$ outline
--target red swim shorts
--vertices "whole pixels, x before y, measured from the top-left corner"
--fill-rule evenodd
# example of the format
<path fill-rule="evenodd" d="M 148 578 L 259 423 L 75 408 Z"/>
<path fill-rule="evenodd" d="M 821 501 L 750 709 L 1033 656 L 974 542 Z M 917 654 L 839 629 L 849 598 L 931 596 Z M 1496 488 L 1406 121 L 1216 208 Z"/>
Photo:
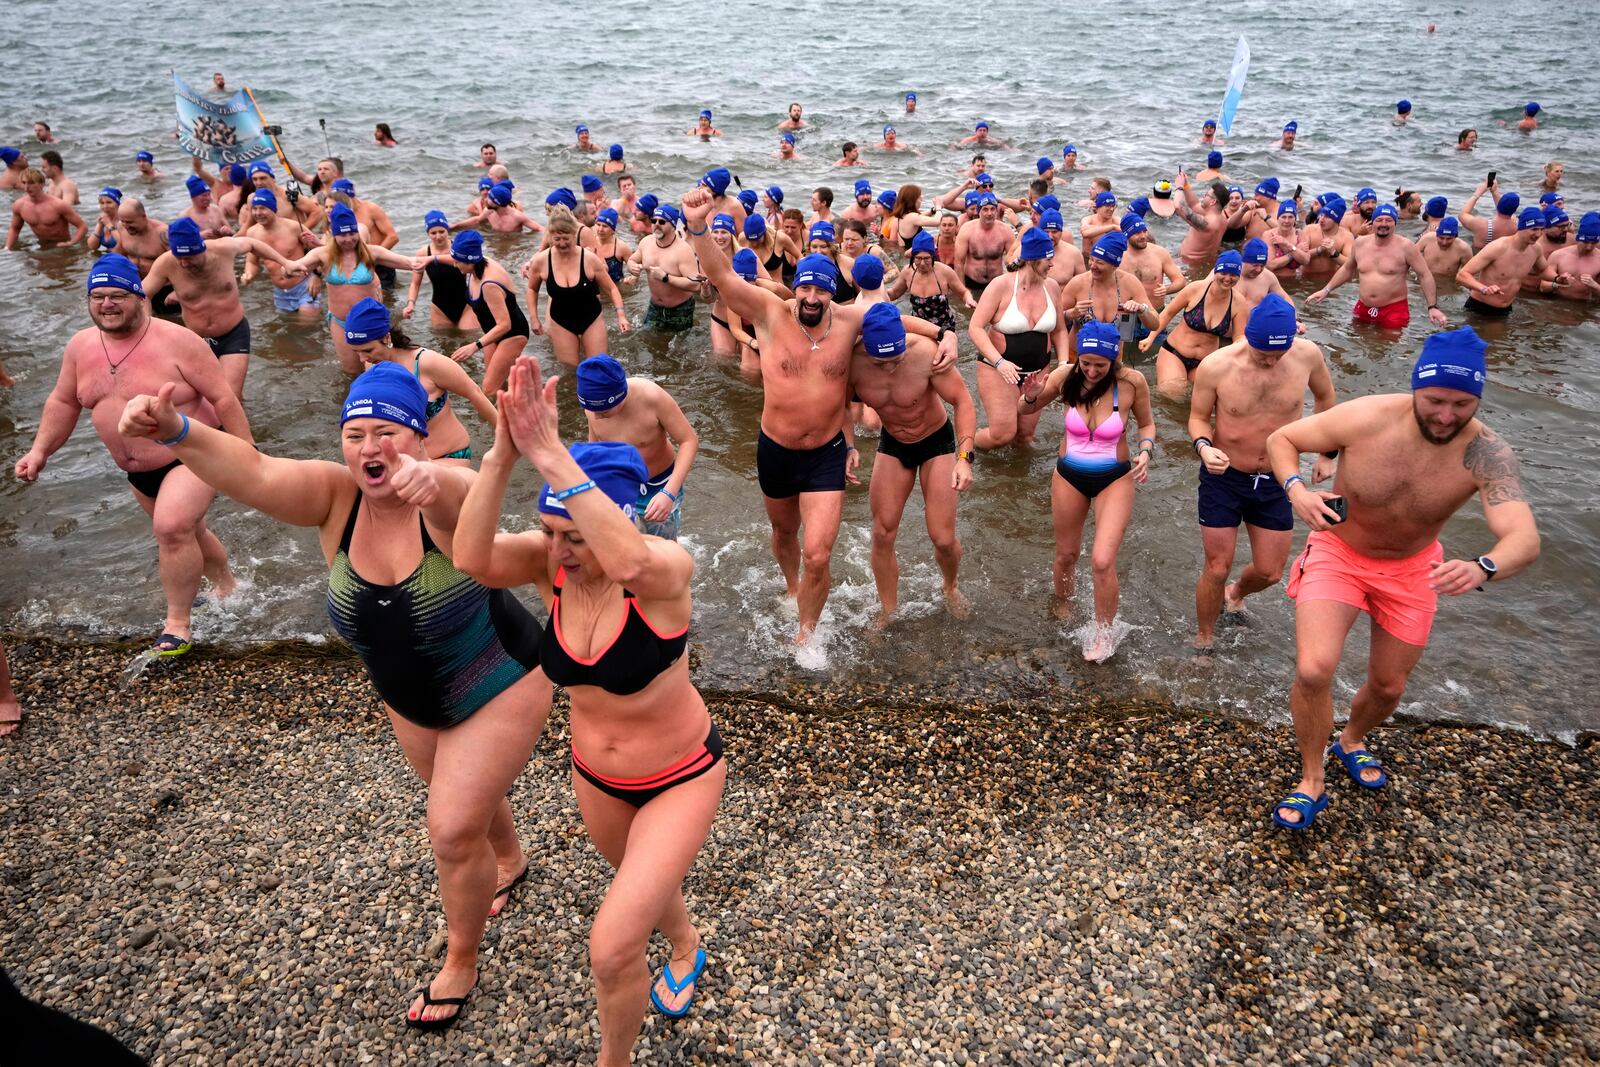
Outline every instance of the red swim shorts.
<path fill-rule="evenodd" d="M 1437 540 L 1414 556 L 1397 559 L 1378 559 L 1357 553 L 1331 531 L 1313 531 L 1309 536 L 1305 548 L 1293 565 L 1286 593 L 1298 602 L 1332 599 L 1367 612 L 1376 624 L 1401 641 L 1416 646 L 1426 646 L 1436 610 L 1437 595 L 1429 586 L 1433 564 L 1443 561 L 1443 548 Z"/>
<path fill-rule="evenodd" d="M 1377 308 L 1369 307 L 1359 300 L 1354 304 L 1353 318 L 1358 321 L 1373 324 L 1385 329 L 1403 329 L 1410 321 L 1408 300 L 1402 300 Z"/>

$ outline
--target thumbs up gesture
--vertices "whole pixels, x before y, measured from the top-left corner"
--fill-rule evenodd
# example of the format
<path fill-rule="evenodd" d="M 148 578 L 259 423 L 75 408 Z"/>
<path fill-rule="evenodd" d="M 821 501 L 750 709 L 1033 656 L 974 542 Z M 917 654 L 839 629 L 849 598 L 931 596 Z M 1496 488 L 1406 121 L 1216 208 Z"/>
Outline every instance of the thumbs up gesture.
<path fill-rule="evenodd" d="M 435 501 L 439 494 L 439 486 L 431 463 L 420 462 L 412 455 L 399 453 L 392 437 L 385 436 L 380 439 L 380 449 L 384 463 L 389 472 L 389 482 L 401 500 L 418 507 L 427 507 Z"/>

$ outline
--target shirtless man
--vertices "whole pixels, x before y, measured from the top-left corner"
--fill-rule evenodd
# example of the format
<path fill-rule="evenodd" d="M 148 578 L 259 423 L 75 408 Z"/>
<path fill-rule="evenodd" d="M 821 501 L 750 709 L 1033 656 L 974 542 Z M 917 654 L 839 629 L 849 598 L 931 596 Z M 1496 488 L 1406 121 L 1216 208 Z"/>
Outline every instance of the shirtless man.
<path fill-rule="evenodd" d="M 1417 244 L 1418 251 L 1436 279 L 1454 279 L 1461 268 L 1468 262 L 1472 254 L 1471 246 L 1459 237 L 1459 222 L 1453 217 L 1446 217 L 1439 220 L 1436 228 L 1422 235 Z"/>
<path fill-rule="evenodd" d="M 1559 276 L 1567 279 L 1566 283 L 1556 287 L 1555 294 L 1565 299 L 1579 301 L 1593 301 L 1600 292 L 1600 212 L 1588 212 L 1582 218 L 1578 226 L 1574 245 L 1560 249 L 1550 256 L 1550 266 Z"/>
<path fill-rule="evenodd" d="M 839 213 L 839 217 L 846 220 L 854 219 L 870 226 L 876 214 L 873 204 L 873 192 L 870 181 L 866 179 L 858 179 L 854 184 L 854 202 Z"/>
<path fill-rule="evenodd" d="M 41 169 L 47 181 L 47 190 L 50 195 L 74 207 L 81 201 L 77 183 L 66 175 L 62 157 L 58 152 L 48 149 L 41 153 Z"/>
<path fill-rule="evenodd" d="M 1297 121 L 1290 121 L 1283 127 L 1280 139 L 1272 147 L 1284 151 L 1293 151 L 1297 137 Z"/>
<path fill-rule="evenodd" d="M 355 213 L 366 242 L 392 251 L 398 244 L 399 235 L 385 209 L 370 200 L 357 197 L 354 184 L 348 178 L 340 177 L 333 180 L 331 184 L 330 200 L 347 203 Z M 397 279 L 395 268 L 379 262 L 374 270 L 384 290 L 393 287 Z"/>
<path fill-rule="evenodd" d="M 1151 240 L 1148 224 L 1141 218 L 1133 216 L 1122 219 L 1122 231 L 1128 242 L 1128 248 L 1123 257 L 1122 270 L 1135 276 L 1144 287 L 1147 302 L 1157 306 L 1165 305 L 1168 292 L 1183 288 L 1186 279 L 1171 252 L 1162 245 Z"/>
<path fill-rule="evenodd" d="M 231 220 L 238 219 L 242 211 L 248 211 L 248 198 L 251 188 L 246 168 L 238 163 L 220 167 L 216 175 L 211 175 L 204 168 L 202 161 L 197 157 L 192 160 L 194 173 L 210 186 L 213 200 L 221 206 L 226 217 Z"/>
<path fill-rule="evenodd" d="M 58 244 L 76 244 L 85 240 L 88 232 L 88 226 L 70 204 L 45 193 L 45 176 L 36 167 L 23 170 L 21 181 L 24 194 L 12 203 L 10 228 L 3 248 L 7 251 L 15 250 L 25 222 L 29 226 L 42 247 Z"/>
<path fill-rule="evenodd" d="M 1245 242 L 1240 251 L 1242 260 L 1240 278 L 1234 288 L 1234 294 L 1248 309 L 1252 309 L 1261 303 L 1268 294 L 1276 294 L 1293 306 L 1293 302 L 1274 273 L 1267 266 L 1270 254 L 1267 242 L 1260 238 L 1251 238 Z M 1304 333 L 1304 325 L 1297 322 L 1297 328 L 1300 333 Z"/>
<path fill-rule="evenodd" d="M 302 227 L 297 222 L 278 216 L 276 196 L 268 188 L 252 193 L 249 206 L 251 224 L 242 235 L 263 242 L 291 261 L 303 255 Z M 318 297 L 311 292 L 312 278 L 308 275 L 292 277 L 275 263 L 268 261 L 266 265 L 268 276 L 274 288 L 274 306 L 279 311 L 298 313 L 303 318 L 313 318 L 319 314 Z M 239 285 L 248 285 L 259 272 L 261 263 L 252 251 L 247 256 L 245 268 L 239 280 Z"/>
<path fill-rule="evenodd" d="M 1371 234 L 1355 239 L 1351 254 L 1322 288 L 1307 297 L 1307 303 L 1319 303 L 1355 275 L 1358 281 L 1358 299 L 1353 310 L 1353 320 L 1392 330 L 1402 330 L 1410 322 L 1408 276 L 1415 273 L 1427 307 L 1429 320 L 1435 326 L 1445 326 L 1449 320 L 1438 307 L 1434 276 L 1415 244 L 1395 233 L 1399 215 L 1392 204 L 1384 204 L 1374 210 Z"/>
<path fill-rule="evenodd" d="M 486 192 L 486 209 L 475 218 L 458 223 L 456 229 L 484 227 L 495 233 L 518 233 L 524 230 L 535 233 L 543 232 L 545 226 L 528 215 L 515 204 L 515 193 L 510 183 L 500 182 L 492 185 Z"/>
<path fill-rule="evenodd" d="M 898 140 L 897 129 L 891 125 L 885 125 L 882 129 L 882 139 L 875 147 L 880 150 L 889 151 L 911 151 L 910 146 Z"/>
<path fill-rule="evenodd" d="M 797 152 L 795 135 L 791 133 L 783 133 L 780 138 L 778 150 L 774 154 L 774 158 L 787 161 L 799 160 L 804 158 Z"/>
<path fill-rule="evenodd" d="M 1348 212 L 1340 224 L 1356 238 L 1372 233 L 1371 224 L 1378 206 L 1378 199 L 1375 190 L 1369 187 L 1365 187 L 1357 191 L 1355 203 L 1355 212 Z"/>
<path fill-rule="evenodd" d="M 1302 275 L 1309 277 L 1330 276 L 1343 265 L 1353 246 L 1354 238 L 1340 225 L 1347 211 L 1344 199 L 1329 193 L 1318 211 L 1317 221 L 1302 230 L 1296 259 L 1300 262 Z"/>
<path fill-rule="evenodd" d="M 4 163 L 4 169 L 0 173 L 0 190 L 17 189 L 22 188 L 22 174 L 29 169 L 28 158 L 17 147 L 7 145 L 0 147 L 0 163 Z"/>
<path fill-rule="evenodd" d="M 704 280 L 693 246 L 679 238 L 677 228 L 678 210 L 669 204 L 658 204 L 652 215 L 652 232 L 641 239 L 628 264 L 628 281 L 636 281 L 641 273 L 647 275 L 651 301 L 645 319 L 645 325 L 664 332 L 680 332 L 693 327 L 695 297 L 700 291 Z"/>
<path fill-rule="evenodd" d="M 972 484 L 971 453 L 977 430 L 976 407 L 955 365 L 934 373 L 938 345 L 926 337 L 907 335 L 901 315 L 891 303 L 881 303 L 867 308 L 850 366 L 849 385 L 855 395 L 882 418 L 881 436 L 871 472 L 869 496 L 872 518 L 871 564 L 881 604 L 875 627 L 884 628 L 897 610 L 899 569 L 895 542 L 905 506 L 913 487 L 921 480 L 927 529 L 942 578 L 946 608 L 955 619 L 968 619 L 971 607 L 956 583 L 962 550 L 956 529 L 957 494 Z M 954 419 L 946 411 L 946 401 L 954 409 Z"/>
<path fill-rule="evenodd" d="M 907 91 L 904 98 L 905 114 L 912 114 L 916 112 L 917 104 L 917 94 L 913 91 Z"/>
<path fill-rule="evenodd" d="M 1054 245 L 1050 268 L 1047 277 L 1063 288 L 1073 279 L 1087 271 L 1088 267 L 1075 239 L 1067 228 L 1060 211 L 1055 209 L 1048 209 L 1040 213 L 1039 227 L 1050 235 Z M 975 307 L 975 302 L 968 296 L 968 307 Z"/>
<path fill-rule="evenodd" d="M 1292 566 L 1289 593 L 1296 601 L 1296 673 L 1289 700 L 1303 771 L 1297 790 L 1274 808 L 1274 821 L 1293 830 L 1306 828 L 1326 805 L 1324 770 L 1333 723 L 1332 685 L 1348 633 L 1363 610 L 1372 618 L 1367 681 L 1352 699 L 1348 721 L 1331 750 L 1359 787 L 1380 789 L 1388 780 L 1381 762 L 1366 749 L 1366 736 L 1393 714 L 1427 643 L 1439 595 L 1455 596 L 1502 581 L 1531 564 L 1540 555 L 1539 533 L 1520 481 L 1517 460 L 1508 443 L 1476 418 L 1485 379 L 1485 343 L 1467 327 L 1427 337 L 1412 374 L 1412 392 L 1358 398 L 1274 431 L 1266 443 L 1274 475 L 1287 490 L 1296 514 L 1312 529 L 1305 550 Z M 1448 519 L 1474 494 L 1480 495 L 1493 545 L 1478 559 L 1445 559 L 1437 536 Z M 1339 452 L 1340 462 L 1332 493 L 1311 491 L 1300 476 L 1300 454 Z M 1334 495 L 1347 501 L 1344 521 L 1324 500 Z"/>
<path fill-rule="evenodd" d="M 151 518 L 167 605 L 164 626 L 153 651 L 178 656 L 191 648 L 190 614 L 203 576 L 210 579 L 218 598 L 229 596 L 235 585 L 224 548 L 203 520 L 214 493 L 175 460 L 164 446 L 150 440 L 125 438 L 116 431 L 119 418 L 128 401 L 137 395 L 157 393 L 168 383 L 176 383 L 173 400 L 185 417 L 253 442 L 244 411 L 203 344 L 189 330 L 150 316 L 135 265 L 115 252 L 99 259 L 91 268 L 87 284 L 88 310 L 95 327 L 78 331 L 67 343 L 58 380 L 46 401 L 31 449 L 14 466 L 19 481 L 35 482 L 51 456 L 68 440 L 83 409 L 89 409 L 94 427 L 117 466 L 125 471 L 137 502 Z"/>
<path fill-rule="evenodd" d="M 492 143 L 484 143 L 480 148 L 480 158 L 472 164 L 475 169 L 486 169 L 495 165 L 499 162 L 496 146 Z"/>
<path fill-rule="evenodd" d="M 1210 654 L 1220 611 L 1243 613 L 1245 598 L 1278 583 L 1292 544 L 1294 517 L 1286 495 L 1273 475 L 1265 446 L 1270 433 L 1302 417 L 1307 388 L 1312 392 L 1315 411 L 1325 411 L 1335 404 L 1335 392 L 1321 348 L 1298 335 L 1293 304 L 1271 293 L 1250 312 L 1243 341 L 1224 346 L 1202 361 L 1195 375 L 1187 429 L 1201 463 L 1198 499 L 1205 563 L 1196 587 L 1197 652 Z M 1228 584 L 1241 522 L 1245 525 L 1252 556 L 1235 583 Z M 1321 483 L 1332 473 L 1335 456 L 1319 456 L 1313 469 L 1313 482 Z"/>
<path fill-rule="evenodd" d="M 803 111 L 801 104 L 794 102 L 789 105 L 786 117 L 775 126 L 780 131 L 796 131 L 809 128 L 810 124 L 802 119 Z"/>
<path fill-rule="evenodd" d="M 147 151 L 142 150 L 135 153 L 136 169 L 139 176 L 147 180 L 153 180 L 164 176 L 163 172 L 159 171 L 155 164 L 153 154 Z"/>
<path fill-rule="evenodd" d="M 1002 149 L 1010 148 L 1009 144 L 991 135 L 989 123 L 981 120 L 975 124 L 974 133 L 958 142 L 958 146 L 965 146 L 978 145 L 986 148 L 991 147 Z"/>
<path fill-rule="evenodd" d="M 204 239 L 232 236 L 233 231 L 221 206 L 214 201 L 211 186 L 199 175 L 190 175 L 186 180 L 186 188 L 191 200 L 191 205 L 180 217 L 192 219 L 199 226 Z"/>
<path fill-rule="evenodd" d="M 201 237 L 198 225 L 190 218 L 179 218 L 167 228 L 168 251 L 156 260 L 145 280 L 151 290 L 170 285 L 180 306 L 183 323 L 206 341 L 235 395 L 241 397 L 250 355 L 250 326 L 241 301 L 234 272 L 235 259 L 249 251 L 279 266 L 292 276 L 304 271 L 268 244 L 252 237 L 226 237 L 207 242 Z"/>
<path fill-rule="evenodd" d="M 1014 235 L 1013 230 L 999 222 L 1000 206 L 992 191 L 979 194 L 978 218 L 962 225 L 957 235 L 954 267 L 962 277 L 969 292 L 975 299 L 989 283 L 1005 272 L 1004 255 Z"/>
<path fill-rule="evenodd" d="M 1545 260 L 1538 247 L 1538 241 L 1544 226 L 1544 215 L 1537 207 L 1528 207 L 1521 212 L 1516 233 L 1496 239 L 1474 255 L 1457 273 L 1457 281 L 1470 292 L 1465 304 L 1467 310 L 1487 317 L 1502 318 L 1509 316 L 1514 300 L 1531 274 L 1538 278 L 1538 290 L 1546 294 L 1572 282 L 1570 278 L 1561 277 Z"/>
<path fill-rule="evenodd" d="M 643 517 L 646 533 L 676 541 L 681 525 L 684 484 L 698 451 L 698 436 L 673 397 L 656 382 L 627 375 L 621 363 L 603 352 L 582 361 L 576 369 L 576 394 L 587 421 L 590 441 L 625 441 L 640 449 L 649 477 L 641 488 L 634 512 Z"/>
<path fill-rule="evenodd" d="M 1219 248 L 1226 229 L 1225 207 L 1231 194 L 1226 186 L 1219 182 L 1212 184 L 1204 196 L 1197 198 L 1186 174 L 1179 171 L 1173 183 L 1182 193 L 1182 197 L 1175 200 L 1176 214 L 1190 227 L 1180 244 L 1179 255 L 1187 265 L 1196 266 L 1214 258 Z"/>
<path fill-rule="evenodd" d="M 1082 218 L 1080 222 L 1079 235 L 1085 257 L 1090 254 L 1096 241 L 1105 234 L 1119 230 L 1120 224 L 1116 215 L 1117 199 L 1114 193 L 1106 190 L 1095 195 L 1091 214 Z"/>
<path fill-rule="evenodd" d="M 118 251 L 136 264 L 142 276 L 147 277 L 156 260 L 167 251 L 166 223 L 147 214 L 144 204 L 137 197 L 125 196 L 117 209 L 118 229 Z M 150 298 L 157 304 L 156 310 L 162 310 L 159 292 Z"/>
<path fill-rule="evenodd" d="M 1492 190 L 1484 183 L 1480 183 L 1470 198 L 1465 202 L 1458 217 L 1473 239 L 1476 248 L 1483 249 L 1493 240 L 1517 232 L 1517 217 L 1520 204 L 1520 196 L 1514 192 L 1498 194 L 1498 183 Z M 1488 220 L 1477 216 L 1474 211 L 1479 199 L 1487 191 L 1496 196 L 1496 215 Z"/>
<path fill-rule="evenodd" d="M 826 256 L 808 255 L 797 263 L 792 303 L 739 278 L 709 235 L 707 221 L 712 199 L 710 191 L 697 187 L 683 197 L 686 227 L 708 275 L 731 312 L 750 322 L 756 332 L 762 376 L 765 386 L 756 467 L 772 532 L 772 547 L 790 595 L 798 600 L 799 625 L 796 642 L 804 645 L 813 635 L 829 593 L 831 556 L 841 517 L 845 485 L 859 460 L 848 438 L 847 400 L 851 355 L 861 329 L 862 309 L 831 302 L 837 286 L 836 267 Z M 911 332 L 940 338 L 940 366 L 955 359 L 955 335 L 920 320 L 906 324 Z"/>
<path fill-rule="evenodd" d="M 1520 131 L 1530 132 L 1538 128 L 1537 116 L 1542 109 L 1538 103 L 1531 101 L 1525 105 L 1523 118 L 1518 121 L 1517 127 Z"/>
<path fill-rule="evenodd" d="M 1203 122 L 1202 130 L 1197 143 L 1204 146 L 1222 143 L 1218 139 L 1216 120 L 1209 118 Z"/>

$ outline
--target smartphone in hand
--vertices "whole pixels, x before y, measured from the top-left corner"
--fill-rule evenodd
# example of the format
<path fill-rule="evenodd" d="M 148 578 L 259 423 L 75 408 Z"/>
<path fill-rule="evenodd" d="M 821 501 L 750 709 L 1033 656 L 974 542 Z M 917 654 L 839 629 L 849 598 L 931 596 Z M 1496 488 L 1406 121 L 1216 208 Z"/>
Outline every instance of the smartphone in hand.
<path fill-rule="evenodd" d="M 1336 513 L 1339 517 L 1337 521 L 1341 523 L 1348 519 L 1348 508 L 1346 496 L 1337 496 L 1323 499 L 1324 506 Z"/>
<path fill-rule="evenodd" d="M 1487 187 L 1492 189 L 1496 183 L 1497 171 L 1491 170 L 1488 174 L 1486 181 Z"/>

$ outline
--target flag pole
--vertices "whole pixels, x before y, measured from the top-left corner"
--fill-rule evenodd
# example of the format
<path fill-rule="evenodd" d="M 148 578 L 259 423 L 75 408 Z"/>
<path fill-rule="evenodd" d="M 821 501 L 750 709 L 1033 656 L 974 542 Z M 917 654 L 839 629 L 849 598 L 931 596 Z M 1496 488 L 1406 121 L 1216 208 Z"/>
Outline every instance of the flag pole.
<path fill-rule="evenodd" d="M 268 124 L 250 87 L 246 86 L 244 90 L 250 100 L 263 128 L 263 132 L 269 137 L 280 162 L 293 178 L 292 166 L 286 156 L 276 135 L 267 131 Z"/>

